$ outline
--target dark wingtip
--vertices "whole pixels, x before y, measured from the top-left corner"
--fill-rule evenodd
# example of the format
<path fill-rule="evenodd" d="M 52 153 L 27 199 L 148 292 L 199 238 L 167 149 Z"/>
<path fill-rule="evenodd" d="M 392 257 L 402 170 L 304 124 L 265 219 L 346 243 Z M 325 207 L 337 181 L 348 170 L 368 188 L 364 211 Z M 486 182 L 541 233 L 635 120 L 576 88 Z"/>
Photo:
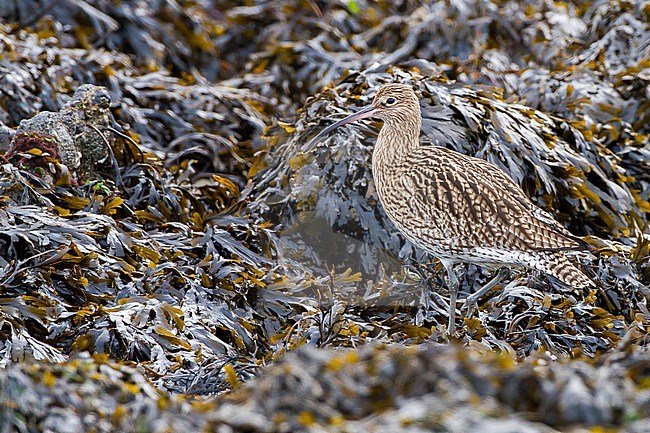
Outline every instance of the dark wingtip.
<path fill-rule="evenodd" d="M 578 245 L 573 246 L 554 248 L 542 248 L 538 251 L 587 251 L 591 253 L 596 252 L 598 248 L 593 245 L 587 241 L 583 238 L 569 234 L 561 232 L 556 232 L 563 237 L 572 241 Z"/>
<path fill-rule="evenodd" d="M 582 238 L 575 237 L 577 238 L 573 239 L 578 243 L 579 247 L 581 250 L 585 250 L 590 252 L 593 253 L 596 251 L 596 247 L 593 245 L 589 243 Z"/>
<path fill-rule="evenodd" d="M 583 239 L 583 238 L 575 236 L 568 236 L 564 235 L 568 238 L 572 240 L 577 243 L 576 247 L 570 249 L 570 250 L 577 251 L 587 251 L 591 253 L 595 252 L 597 249 L 596 247 Z"/>

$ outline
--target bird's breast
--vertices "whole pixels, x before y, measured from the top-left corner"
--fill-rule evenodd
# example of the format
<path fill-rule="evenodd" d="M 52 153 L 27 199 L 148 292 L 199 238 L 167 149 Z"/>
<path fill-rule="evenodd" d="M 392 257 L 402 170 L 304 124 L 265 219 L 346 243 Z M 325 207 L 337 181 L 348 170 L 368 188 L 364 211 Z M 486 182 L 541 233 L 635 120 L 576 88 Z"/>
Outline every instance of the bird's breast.
<path fill-rule="evenodd" d="M 409 169 L 408 165 L 395 163 L 389 166 L 373 162 L 373 176 L 379 200 L 386 214 L 396 227 L 408 240 L 422 248 L 430 251 L 439 245 L 453 243 L 453 236 L 444 222 L 448 219 L 443 215 L 437 216 L 433 209 L 429 206 L 425 192 L 408 173 Z"/>

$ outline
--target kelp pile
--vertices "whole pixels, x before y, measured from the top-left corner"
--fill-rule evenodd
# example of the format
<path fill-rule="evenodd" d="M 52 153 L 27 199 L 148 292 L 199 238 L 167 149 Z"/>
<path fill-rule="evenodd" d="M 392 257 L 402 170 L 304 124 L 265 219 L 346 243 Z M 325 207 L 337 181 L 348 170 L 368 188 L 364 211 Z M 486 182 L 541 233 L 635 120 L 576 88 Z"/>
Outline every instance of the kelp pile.
<path fill-rule="evenodd" d="M 596 363 L 588 360 L 558 361 L 542 353 L 516 364 L 508 357 L 477 347 L 466 348 L 428 343 L 416 346 L 370 344 L 358 350 L 343 350 L 307 348 L 287 356 L 250 383 L 241 384 L 232 373 L 230 379 L 235 389 L 221 399 L 191 400 L 165 394 L 154 388 L 138 369 L 109 360 L 106 356 L 81 356 L 61 364 L 16 364 L 6 369 L 0 379 L 0 392 L 3 397 L 0 418 L 4 425 L 18 424 L 22 431 L 91 431 L 221 431 L 271 432 L 276 431 L 441 431 L 459 433 L 468 431 L 542 433 L 585 431 L 580 425 L 624 425 L 620 432 L 639 433 L 649 431 L 648 408 L 650 396 L 647 387 L 649 366 L 647 352 L 631 349 L 628 341 Z M 92 382 L 93 388 L 81 385 Z"/>
<path fill-rule="evenodd" d="M 19 431 L 156 430 L 188 431 L 405 430 L 553 432 L 601 424 L 635 433 L 648 430 L 647 355 L 650 284 L 648 90 L 650 78 L 650 7 L 647 3 L 607 0 L 565 3 L 468 0 L 453 2 L 288 1 L 282 2 L 77 0 L 63 3 L 27 0 L 0 3 L 0 199 L 0 377 L 1 423 Z M 589 291 L 570 291 L 541 274 L 513 270 L 505 284 L 485 298 L 454 340 L 445 333 L 447 293 L 438 263 L 400 237 L 382 210 L 373 187 L 370 158 L 379 123 L 351 124 L 307 153 L 305 145 L 326 124 L 370 102 L 377 87 L 386 82 L 410 83 L 420 96 L 423 113 L 422 144 L 443 146 L 486 159 L 505 170 L 541 208 L 595 247 L 595 252 L 573 258 L 598 285 Z M 487 270 L 462 266 L 462 298 L 490 279 Z"/>

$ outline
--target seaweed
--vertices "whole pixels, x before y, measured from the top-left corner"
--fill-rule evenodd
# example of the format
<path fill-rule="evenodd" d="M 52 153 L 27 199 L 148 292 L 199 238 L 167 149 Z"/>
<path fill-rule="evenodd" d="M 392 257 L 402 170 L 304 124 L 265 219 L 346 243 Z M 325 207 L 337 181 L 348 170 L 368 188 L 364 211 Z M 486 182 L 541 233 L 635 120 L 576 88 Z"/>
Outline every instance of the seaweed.
<path fill-rule="evenodd" d="M 0 1 L 0 8 L 0 424 L 19 431 L 177 431 L 399 431 L 404 430 L 553 432 L 576 428 L 647 432 L 647 384 L 650 259 L 648 224 L 650 192 L 648 74 L 650 51 L 647 4 L 622 0 L 564 2 L 537 1 L 289 1 L 285 2 L 76 0 L 66 2 Z M 483 299 L 456 339 L 445 333 L 447 295 L 439 263 L 404 240 L 387 220 L 373 188 L 370 157 L 379 123 L 364 123 L 344 128 L 307 153 L 305 143 L 327 124 L 369 102 L 378 86 L 387 82 L 408 82 L 421 97 L 424 122 L 421 144 L 443 146 L 492 161 L 510 175 L 538 205 L 595 248 L 595 253 L 571 257 L 598 285 L 584 292 L 563 289 L 556 281 L 534 272 L 513 270 L 507 280 Z M 484 283 L 490 271 L 462 265 L 462 298 Z"/>

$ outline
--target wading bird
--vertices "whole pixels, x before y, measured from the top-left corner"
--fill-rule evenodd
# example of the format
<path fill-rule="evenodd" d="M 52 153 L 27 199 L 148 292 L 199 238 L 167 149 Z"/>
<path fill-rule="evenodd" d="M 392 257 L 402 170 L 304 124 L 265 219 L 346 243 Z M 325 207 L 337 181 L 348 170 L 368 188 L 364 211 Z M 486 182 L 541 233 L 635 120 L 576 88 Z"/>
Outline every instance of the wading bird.
<path fill-rule="evenodd" d="M 439 259 L 447 272 L 450 297 L 448 332 L 454 335 L 458 279 L 453 268 L 457 262 L 471 263 L 491 268 L 509 266 L 530 268 L 542 271 L 575 288 L 582 288 L 594 284 L 563 255 L 564 251 L 589 249 L 589 245 L 566 230 L 549 215 L 532 203 L 519 186 L 498 167 L 484 160 L 462 154 L 442 147 L 421 145 L 419 139 L 422 120 L 419 101 L 412 87 L 402 84 L 387 84 L 379 89 L 371 105 L 325 128 L 307 145 L 307 152 L 320 139 L 334 129 L 354 121 L 372 117 L 381 119 L 384 123 L 379 133 L 372 157 L 372 174 L 380 201 L 387 215 L 401 233 L 411 242 Z M 508 274 L 501 269 L 494 278 L 478 291 L 466 298 L 465 305 L 469 312 L 478 299 L 498 284 Z"/>

